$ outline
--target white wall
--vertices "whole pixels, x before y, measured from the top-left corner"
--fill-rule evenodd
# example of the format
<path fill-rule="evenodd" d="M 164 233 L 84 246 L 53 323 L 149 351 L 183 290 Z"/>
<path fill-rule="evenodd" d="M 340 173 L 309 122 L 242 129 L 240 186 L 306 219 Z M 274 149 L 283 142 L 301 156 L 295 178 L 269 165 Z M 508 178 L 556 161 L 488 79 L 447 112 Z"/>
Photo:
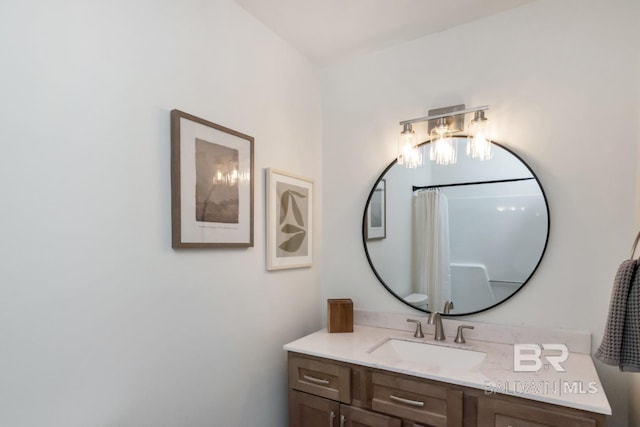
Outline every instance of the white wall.
<path fill-rule="evenodd" d="M 317 207 L 321 206 L 321 107 L 318 78 L 309 63 L 231 1 L 41 1 L 4 0 L 0 5 L 0 139 L 3 148 L 0 157 L 0 344 L 0 425 L 7 426 L 233 426 L 281 426 L 286 424 L 286 376 L 283 344 L 321 327 L 319 257 L 314 268 L 267 273 L 264 268 L 264 168 L 272 166 L 316 179 Z M 170 232 L 169 111 L 175 107 L 255 137 L 255 247 L 235 250 L 171 250 Z M 321 209 L 316 209 L 317 232 L 321 231 Z M 316 251 L 321 250 L 321 236 L 317 233 Z"/>
<path fill-rule="evenodd" d="M 637 161 L 638 74 L 637 70 L 640 6 L 636 0 L 618 0 L 606 3 L 593 0 L 539 1 L 532 4 L 338 65 L 323 71 L 324 121 L 324 264 L 331 267 L 322 275 L 324 298 L 351 296 L 357 308 L 412 313 L 411 309 L 390 296 L 377 282 L 364 258 L 360 234 L 361 215 L 369 190 L 384 166 L 394 157 L 400 120 L 426 115 L 427 109 L 463 103 L 469 106 L 492 105 L 487 117 L 493 119 L 497 139 L 522 156 L 537 174 L 550 200 L 551 232 L 548 251 L 532 281 L 507 304 L 470 318 L 486 322 L 587 330 L 593 334 L 593 349 L 599 345 L 606 317 L 613 277 L 633 238 Z M 613 368 L 596 363 L 614 411 L 610 425 L 626 425 L 628 377 Z"/>
<path fill-rule="evenodd" d="M 630 400 L 629 409 L 629 425 L 632 426 L 640 425 L 640 374 L 632 374 L 630 381 L 630 391 L 629 396 Z M 640 168 L 638 168 L 636 175 L 636 211 L 635 229 L 640 231 Z M 636 108 L 636 120 L 637 130 L 636 141 L 639 148 L 637 152 L 637 161 L 640 165 L 640 108 Z M 635 90 L 639 106 L 640 104 L 640 81 L 635 86 Z M 636 73 L 640 76 L 640 56 L 636 58 Z"/>

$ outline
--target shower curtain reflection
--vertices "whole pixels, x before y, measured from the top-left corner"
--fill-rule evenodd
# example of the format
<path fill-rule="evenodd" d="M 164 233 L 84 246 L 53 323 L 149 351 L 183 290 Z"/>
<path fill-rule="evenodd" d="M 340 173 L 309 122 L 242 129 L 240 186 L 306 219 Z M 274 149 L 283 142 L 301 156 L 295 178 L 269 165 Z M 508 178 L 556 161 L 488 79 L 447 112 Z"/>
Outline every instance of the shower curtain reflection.
<path fill-rule="evenodd" d="M 428 311 L 434 311 L 441 310 L 446 300 L 451 300 L 451 275 L 450 262 L 448 202 L 446 196 L 438 189 L 429 189 L 415 192 L 413 198 L 413 257 L 412 261 L 413 271 L 412 283 L 414 292 L 428 295 Z"/>

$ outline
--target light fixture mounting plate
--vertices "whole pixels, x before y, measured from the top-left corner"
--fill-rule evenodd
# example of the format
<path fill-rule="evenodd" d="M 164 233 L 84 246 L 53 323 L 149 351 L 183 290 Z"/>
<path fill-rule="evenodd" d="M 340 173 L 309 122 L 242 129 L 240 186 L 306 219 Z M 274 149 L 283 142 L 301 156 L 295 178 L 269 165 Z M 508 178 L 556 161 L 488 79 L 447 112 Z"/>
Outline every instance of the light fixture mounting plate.
<path fill-rule="evenodd" d="M 446 123 L 452 133 L 461 132 L 464 128 L 464 114 L 458 114 L 445 117 Z M 428 110 L 428 116 L 435 116 L 458 112 L 466 109 L 465 104 L 461 104 L 447 107 Z M 428 122 L 428 128 L 427 132 L 430 132 L 433 128 L 437 126 L 438 119 L 429 119 Z"/>

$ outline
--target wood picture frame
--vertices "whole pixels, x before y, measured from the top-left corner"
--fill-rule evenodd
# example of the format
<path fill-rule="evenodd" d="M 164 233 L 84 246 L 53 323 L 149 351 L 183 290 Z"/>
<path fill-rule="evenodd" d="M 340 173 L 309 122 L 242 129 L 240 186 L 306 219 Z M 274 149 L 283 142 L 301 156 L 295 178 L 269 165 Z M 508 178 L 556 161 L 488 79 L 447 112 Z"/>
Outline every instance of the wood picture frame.
<path fill-rule="evenodd" d="M 254 222 L 254 138 L 190 114 L 174 109 L 171 113 L 171 162 L 172 248 L 181 248 L 253 247 Z"/>
<path fill-rule="evenodd" d="M 266 220 L 267 240 L 267 253 L 266 266 L 267 270 L 274 270 L 307 267 L 312 266 L 313 258 L 313 210 L 314 206 L 313 183 L 311 179 L 291 174 L 280 170 L 270 168 L 266 170 L 267 178 L 267 215 Z"/>
<path fill-rule="evenodd" d="M 372 195 L 367 209 L 366 222 L 366 240 L 380 240 L 386 238 L 386 180 L 382 178 L 376 187 Z"/>

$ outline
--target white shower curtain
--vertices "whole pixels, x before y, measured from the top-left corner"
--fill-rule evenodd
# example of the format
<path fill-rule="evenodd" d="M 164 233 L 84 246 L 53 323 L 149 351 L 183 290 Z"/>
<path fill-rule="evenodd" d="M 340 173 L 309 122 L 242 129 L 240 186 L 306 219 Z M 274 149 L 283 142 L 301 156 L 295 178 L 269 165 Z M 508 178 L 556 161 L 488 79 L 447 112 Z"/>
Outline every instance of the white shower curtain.
<path fill-rule="evenodd" d="M 438 189 L 429 189 L 416 192 L 413 197 L 413 252 L 414 256 L 413 263 L 413 274 L 414 292 L 428 295 L 428 310 L 433 311 L 442 311 L 446 300 L 451 300 L 451 278 L 449 240 L 448 202 L 446 196 Z"/>

